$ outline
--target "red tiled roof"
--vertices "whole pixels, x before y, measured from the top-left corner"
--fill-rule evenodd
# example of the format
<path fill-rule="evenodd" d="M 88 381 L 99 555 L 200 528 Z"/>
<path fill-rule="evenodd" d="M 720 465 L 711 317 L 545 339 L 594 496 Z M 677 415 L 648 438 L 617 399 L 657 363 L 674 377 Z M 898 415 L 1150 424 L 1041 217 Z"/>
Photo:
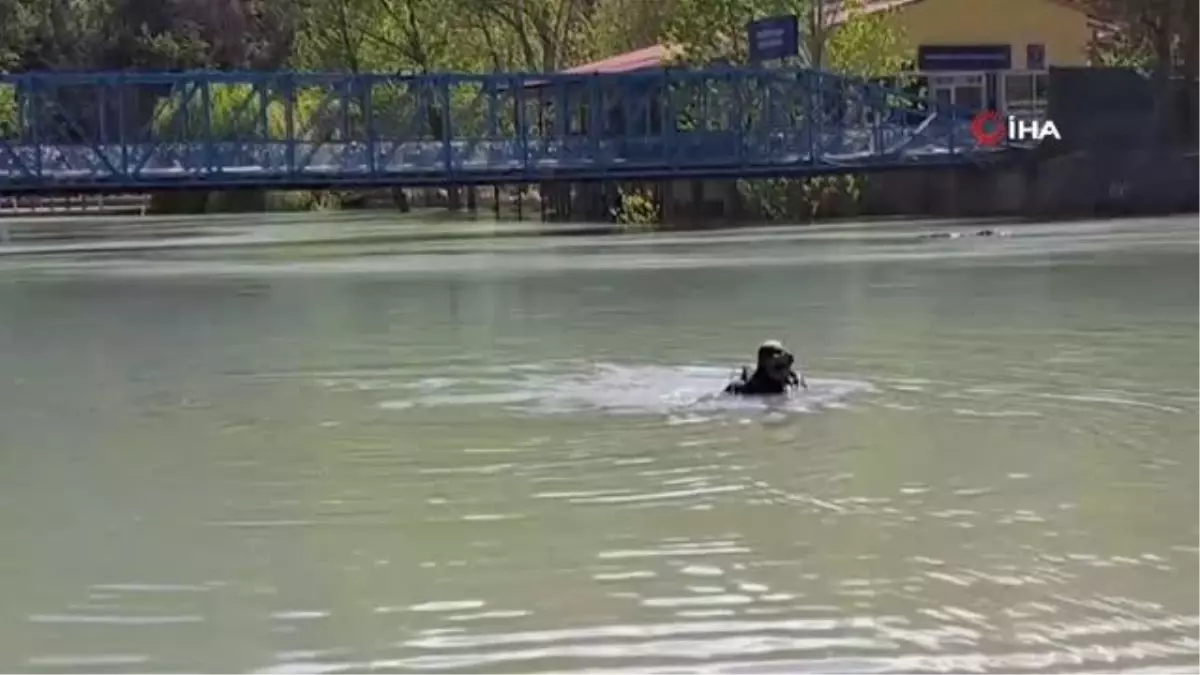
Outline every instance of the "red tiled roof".
<path fill-rule="evenodd" d="M 676 54 L 677 50 L 660 44 L 617 55 L 564 70 L 563 74 L 590 74 L 623 73 L 652 69 L 661 68 Z"/>

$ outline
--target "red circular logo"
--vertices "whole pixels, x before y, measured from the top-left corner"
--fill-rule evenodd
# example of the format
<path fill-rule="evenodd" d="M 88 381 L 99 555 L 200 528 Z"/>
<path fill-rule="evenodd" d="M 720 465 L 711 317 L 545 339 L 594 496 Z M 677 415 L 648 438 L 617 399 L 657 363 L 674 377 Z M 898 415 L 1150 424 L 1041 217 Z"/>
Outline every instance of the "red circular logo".
<path fill-rule="evenodd" d="M 976 115 L 971 124 L 971 132 L 978 144 L 987 147 L 993 147 L 999 144 L 1006 134 L 1005 124 L 1001 115 L 995 111 L 983 111 Z"/>

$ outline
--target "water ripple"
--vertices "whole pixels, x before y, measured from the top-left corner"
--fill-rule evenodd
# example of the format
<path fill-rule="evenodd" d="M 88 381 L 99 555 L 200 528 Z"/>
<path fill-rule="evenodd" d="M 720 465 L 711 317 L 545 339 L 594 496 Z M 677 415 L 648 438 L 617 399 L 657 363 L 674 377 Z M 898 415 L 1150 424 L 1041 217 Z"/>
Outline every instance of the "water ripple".
<path fill-rule="evenodd" d="M 847 400 L 874 390 L 869 383 L 856 380 L 808 378 L 809 389 L 786 397 L 758 400 L 717 395 L 731 379 L 730 369 L 698 366 L 634 366 L 584 363 L 580 364 L 562 364 L 562 371 L 557 373 L 531 372 L 529 368 L 514 367 L 507 373 L 490 378 L 475 376 L 450 380 L 440 379 L 436 394 L 423 393 L 422 380 L 406 385 L 395 383 L 382 388 L 412 387 L 418 393 L 412 398 L 383 400 L 378 405 L 383 409 L 399 411 L 422 407 L 506 405 L 517 411 L 547 413 L 594 411 L 631 414 L 672 414 L 676 423 L 705 421 L 705 415 L 723 412 L 746 412 L 777 411 L 802 412 L 845 407 Z M 326 379 L 330 386 L 359 388 L 361 383 Z"/>
<path fill-rule="evenodd" d="M 1049 651 L 1022 651 L 991 653 L 963 651 L 930 655 L 902 653 L 884 656 L 880 652 L 895 651 L 900 645 L 880 637 L 851 636 L 813 638 L 759 634 L 723 637 L 710 636 L 703 640 L 654 640 L 641 636 L 635 641 L 556 644 L 533 648 L 428 655 L 361 662 L 289 662 L 254 671 L 260 673 L 300 672 L 317 673 L 375 671 L 459 671 L 492 669 L 501 664 L 531 671 L 546 670 L 577 673 L 652 673 L 861 672 L 865 673 L 1061 671 L 1066 669 L 1097 670 L 1099 666 L 1116 667 L 1123 671 L 1153 660 L 1186 664 L 1200 643 L 1193 639 L 1182 639 L 1163 644 L 1136 642 L 1114 645 L 1087 644 Z M 599 666 L 606 662 L 649 660 L 674 660 L 676 664 L 665 668 L 640 665 L 635 667 Z M 597 664 L 581 669 L 563 665 L 582 662 Z M 831 650 L 844 655 L 833 658 L 826 656 Z M 600 629 L 595 637 L 602 640 L 604 629 Z"/>
<path fill-rule="evenodd" d="M 200 623 L 205 621 L 205 617 L 193 615 L 137 616 L 131 615 L 60 615 L 38 614 L 29 616 L 30 623 L 53 624 L 100 624 L 130 626 L 152 626 L 159 625 Z"/>
<path fill-rule="evenodd" d="M 147 253 L 148 265 L 111 250 L 92 260 L 40 258 L 26 275 L 17 256 L 6 256 L 0 293 L 18 320 L 0 334 L 3 406 L 0 528 L 9 562 L 1 586 L 0 665 L 51 671 L 159 669 L 279 672 L 444 671 L 756 673 L 814 672 L 1194 671 L 1197 660 L 1196 537 L 1195 243 L 1195 219 L 1149 238 L 1147 223 L 1080 224 L 1086 235 L 1072 245 L 1066 227 L 991 242 L 917 243 L 894 226 L 558 240 L 532 236 L 499 244 L 396 241 L 382 257 L 325 250 L 249 251 Z M 779 402 L 717 397 L 749 344 L 780 335 L 798 346 L 813 389 Z"/>

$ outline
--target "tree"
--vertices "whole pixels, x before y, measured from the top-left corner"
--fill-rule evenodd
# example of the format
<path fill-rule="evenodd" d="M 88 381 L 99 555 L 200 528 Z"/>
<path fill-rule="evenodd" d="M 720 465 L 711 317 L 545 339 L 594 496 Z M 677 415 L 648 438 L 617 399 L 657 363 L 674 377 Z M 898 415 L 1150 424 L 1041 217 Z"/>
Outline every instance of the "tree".
<path fill-rule="evenodd" d="M 888 12 L 866 12 L 863 0 L 846 0 L 843 4 L 844 20 L 829 31 L 821 50 L 827 56 L 829 69 L 835 72 L 865 78 L 889 77 L 900 73 L 912 56 L 901 31 L 890 22 Z"/>
<path fill-rule="evenodd" d="M 680 48 L 680 60 L 695 66 L 720 61 L 736 64 L 748 63 L 747 25 L 753 20 L 780 15 L 806 16 L 810 6 L 808 0 L 677 0 L 675 10 L 663 30 L 663 41 Z"/>
<path fill-rule="evenodd" d="M 167 0 L 123 0 L 167 7 L 168 16 L 164 30 L 176 36 L 190 36 L 208 47 L 204 60 L 207 67 L 222 69 L 240 69 L 273 70 L 281 67 L 290 59 L 299 26 L 300 7 L 299 0 Z"/>
<path fill-rule="evenodd" d="M 825 65 L 833 72 L 859 78 L 890 76 L 899 73 L 911 56 L 903 34 L 886 12 L 867 12 L 862 0 L 848 0 L 836 6 L 836 12 L 822 0 L 767 0 L 679 0 L 680 6 L 664 32 L 664 38 L 682 49 L 685 61 L 698 65 L 719 60 L 742 64 L 747 61 L 746 24 L 755 19 L 776 15 L 790 14 L 807 18 L 809 40 L 805 60 Z M 747 206 L 767 219 L 812 217 L 833 199 L 854 199 L 860 183 L 853 178 L 828 178 L 739 181 L 739 191 Z M 824 111 L 808 110 L 808 115 L 821 115 Z"/>
<path fill-rule="evenodd" d="M 645 0 L 598 0 L 589 18 L 591 31 L 586 43 L 588 60 L 594 60 L 651 46 L 658 43 L 669 21 L 679 13 L 676 7 L 678 0 L 664 0 L 653 2 Z"/>
<path fill-rule="evenodd" d="M 586 57 L 591 15 L 596 5 L 596 0 L 467 0 L 467 9 L 496 27 L 499 35 L 514 41 L 518 69 L 531 72 L 555 72 Z"/>
<path fill-rule="evenodd" d="M 552 71 L 663 41 L 682 48 L 684 62 L 699 66 L 718 61 L 737 65 L 748 61 L 747 24 L 754 19 L 789 14 L 801 17 L 814 62 L 863 77 L 889 73 L 898 66 L 899 40 L 876 14 L 833 20 L 826 0 L 399 0 L 0 0 L 0 71 L 103 69 L 179 70 L 192 68 L 333 70 L 403 74 L 435 72 Z M 280 92 L 257 92 L 252 87 L 215 86 L 210 89 L 218 132 L 242 133 L 244 125 L 259 125 L 265 109 L 275 132 L 288 108 L 298 131 L 315 139 L 338 133 L 346 122 L 360 126 L 369 105 L 380 124 L 397 123 L 396 133 L 440 135 L 440 124 L 449 109 L 459 130 L 481 127 L 481 113 L 467 106 L 476 99 L 470 85 L 456 88 L 447 96 L 437 88 L 400 81 L 376 85 L 352 95 L 327 97 L 320 87 L 288 88 L 294 105 L 286 105 Z M 125 107 L 124 121 L 129 127 L 144 128 L 153 113 L 172 106 L 164 96 L 169 88 L 147 86 L 135 91 L 136 105 Z M 92 119 L 101 99 L 87 87 L 58 93 L 49 105 L 69 117 Z M 20 92 L 0 92 L 0 118 L 12 117 Z M 706 103 L 730 99 L 730 92 L 717 92 Z M 235 109 L 245 108 L 254 119 L 243 120 Z"/>
<path fill-rule="evenodd" d="M 378 18 L 378 12 L 372 12 L 374 0 L 310 0 L 306 3 L 291 59 L 292 65 L 302 69 L 362 71 L 376 64 L 367 64 L 367 27 Z"/>
<path fill-rule="evenodd" d="M 1094 58 L 1101 64 L 1141 68 L 1150 72 L 1154 87 L 1156 115 L 1159 121 L 1160 140 L 1165 140 L 1175 112 L 1176 88 L 1172 84 L 1173 74 L 1183 80 L 1183 86 L 1194 90 L 1187 95 L 1189 110 L 1183 115 L 1188 134 L 1194 134 L 1196 102 L 1194 88 L 1197 77 L 1198 37 L 1197 0 L 1087 0 L 1087 7 L 1094 15 L 1112 24 L 1115 29 L 1099 36 L 1093 45 Z"/>

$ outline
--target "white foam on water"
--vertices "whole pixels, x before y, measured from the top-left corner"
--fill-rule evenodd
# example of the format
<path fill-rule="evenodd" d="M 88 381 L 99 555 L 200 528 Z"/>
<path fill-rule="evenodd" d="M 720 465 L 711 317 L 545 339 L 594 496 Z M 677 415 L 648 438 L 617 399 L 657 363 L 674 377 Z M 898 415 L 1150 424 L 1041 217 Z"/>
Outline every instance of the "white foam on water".
<path fill-rule="evenodd" d="M 681 421 L 696 420 L 695 416 L 726 411 L 745 412 L 797 413 L 844 407 L 848 398 L 875 390 L 869 382 L 842 379 L 808 378 L 808 388 L 785 396 L 765 397 L 733 397 L 719 393 L 734 378 L 732 369 L 703 366 L 683 366 L 584 364 L 564 368 L 557 372 L 534 372 L 524 367 L 513 368 L 506 376 L 471 378 L 442 383 L 434 391 L 418 387 L 412 398 L 387 400 L 379 404 L 381 408 L 397 410 L 419 407 L 502 405 L 513 410 L 542 414 L 599 411 L 617 414 L 663 414 L 677 416 Z"/>

